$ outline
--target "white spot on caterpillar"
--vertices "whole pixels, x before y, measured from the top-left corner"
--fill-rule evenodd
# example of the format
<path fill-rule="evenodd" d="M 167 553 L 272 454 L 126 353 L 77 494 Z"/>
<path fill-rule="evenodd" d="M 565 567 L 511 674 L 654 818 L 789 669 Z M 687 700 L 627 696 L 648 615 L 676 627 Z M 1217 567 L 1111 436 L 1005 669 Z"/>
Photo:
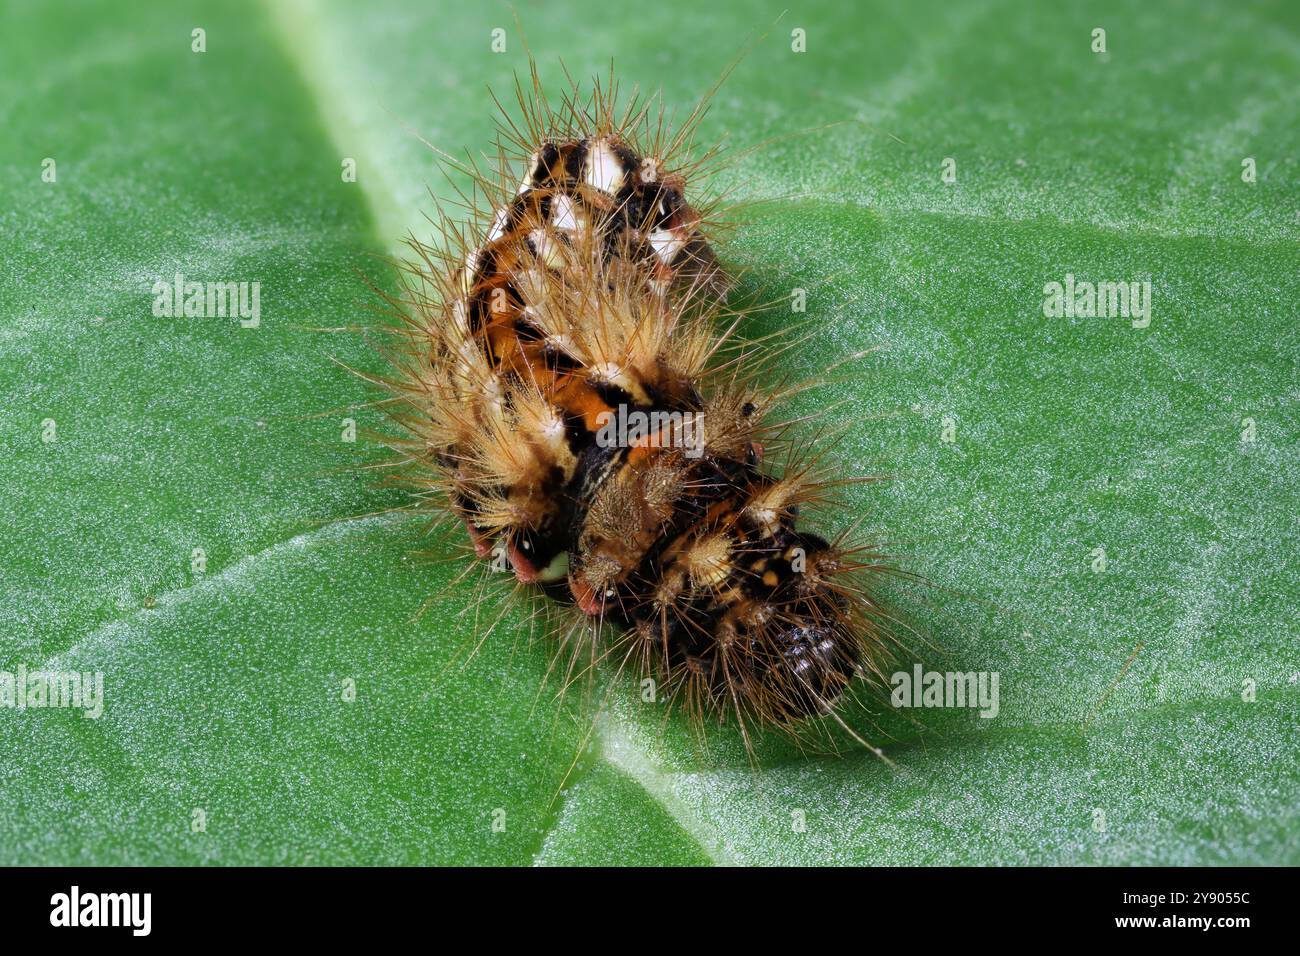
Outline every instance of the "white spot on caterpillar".
<path fill-rule="evenodd" d="M 521 195 L 533 186 L 533 172 L 536 168 L 540 158 L 540 151 L 534 151 L 530 157 L 527 169 L 519 184 L 516 195 Z"/>
<path fill-rule="evenodd" d="M 554 227 L 560 230 L 572 231 L 578 229 L 578 223 L 574 213 L 574 206 L 572 201 L 567 195 L 557 194 L 552 201 L 552 213 L 551 220 Z"/>
<path fill-rule="evenodd" d="M 462 290 L 467 295 L 472 289 L 476 280 L 480 261 L 480 254 L 478 250 L 474 250 L 467 255 L 464 269 L 462 273 Z"/>
<path fill-rule="evenodd" d="M 528 237 L 532 245 L 538 260 L 547 267 L 554 270 L 562 269 L 564 265 L 563 255 L 556 240 L 550 237 L 545 230 L 540 228 L 531 230 Z"/>
<path fill-rule="evenodd" d="M 488 242 L 494 242 L 504 235 L 508 216 L 506 208 L 500 208 L 495 215 L 488 236 Z"/>
<path fill-rule="evenodd" d="M 762 508 L 758 509 L 747 509 L 755 521 L 760 525 L 765 537 L 769 537 L 772 535 L 778 519 L 777 512 L 770 508 Z"/>
<path fill-rule="evenodd" d="M 544 340 L 544 344 L 556 350 L 569 354 L 573 354 L 573 343 L 569 336 L 562 334 L 554 334 L 547 336 Z"/>
<path fill-rule="evenodd" d="M 569 565 L 568 551 L 562 551 L 543 569 L 537 575 L 537 579 L 542 582 L 553 582 L 567 577 Z"/>
<path fill-rule="evenodd" d="M 611 195 L 617 192 L 622 184 L 624 172 L 618 158 L 605 141 L 601 139 L 595 141 L 590 148 L 585 167 L 585 179 L 588 184 Z"/>
<path fill-rule="evenodd" d="M 685 240 L 679 237 L 674 230 L 657 229 L 649 235 L 650 244 L 662 262 L 669 265 L 685 245 Z"/>

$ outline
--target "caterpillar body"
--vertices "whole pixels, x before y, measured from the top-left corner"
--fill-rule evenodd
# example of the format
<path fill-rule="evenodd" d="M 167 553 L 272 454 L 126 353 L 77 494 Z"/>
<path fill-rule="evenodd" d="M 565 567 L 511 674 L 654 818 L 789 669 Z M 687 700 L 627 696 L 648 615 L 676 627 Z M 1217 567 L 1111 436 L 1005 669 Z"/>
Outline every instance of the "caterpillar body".
<path fill-rule="evenodd" d="M 831 713 L 855 674 L 876 674 L 888 639 L 885 613 L 862 582 L 877 557 L 798 527 L 801 506 L 821 500 L 829 484 L 807 460 L 773 469 L 770 451 L 785 442 L 785 424 L 770 420 L 776 400 L 755 372 L 757 348 L 736 338 L 741 313 L 726 306 L 730 278 L 706 237 L 712 203 L 696 208 L 687 198 L 701 161 L 685 159 L 700 110 L 673 134 L 644 102 L 616 114 L 613 84 L 580 101 L 576 90 L 555 110 L 540 96 L 534 79 L 532 96 L 518 87 L 524 122 L 503 124 L 497 173 L 479 173 L 468 225 L 444 215 L 439 245 L 409 240 L 416 251 L 399 305 L 406 324 L 391 386 L 405 436 L 390 443 L 403 454 L 419 508 L 462 520 L 478 557 L 571 609 L 573 625 L 610 656 L 652 678 L 690 712 L 789 728 L 814 715 Z"/>

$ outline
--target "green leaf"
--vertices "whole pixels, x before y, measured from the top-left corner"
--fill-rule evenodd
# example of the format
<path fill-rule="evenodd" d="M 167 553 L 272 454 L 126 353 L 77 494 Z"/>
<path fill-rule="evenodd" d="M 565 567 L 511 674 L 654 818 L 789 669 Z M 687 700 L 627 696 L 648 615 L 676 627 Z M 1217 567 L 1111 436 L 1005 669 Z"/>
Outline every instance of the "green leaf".
<path fill-rule="evenodd" d="M 755 767 L 733 728 L 710 729 L 703 742 L 625 679 L 602 682 L 554 707 L 549 645 L 516 607 L 489 633 L 498 598 L 460 579 L 464 561 L 426 562 L 423 526 L 384 512 L 403 500 L 373 483 L 374 448 L 344 441 L 345 419 L 380 427 L 367 386 L 340 366 L 381 370 L 365 336 L 319 330 L 372 324 L 362 272 L 392 282 L 372 253 L 394 252 L 407 229 L 427 237 L 428 193 L 454 195 L 421 137 L 453 155 L 485 149 L 494 129 L 489 86 L 504 99 L 527 54 L 509 9 L 384 2 L 178 4 L 123 13 L 114 4 L 8 6 L 0 78 L 21 94 L 5 104 L 0 217 L 0 484 L 7 503 L 0 543 L 0 668 L 102 671 L 105 711 L 0 708 L 0 863 L 1300 863 L 1296 623 L 1298 192 L 1300 42 L 1294 10 L 1282 3 L 1225 7 L 1116 6 L 1064 14 L 1030 2 L 863 8 L 846 0 L 757 21 L 743 3 L 522 8 L 522 24 L 548 84 L 616 68 L 624 85 L 661 88 L 682 117 L 751 38 L 754 46 L 716 96 L 700 140 L 727 137 L 736 158 L 716 184 L 750 207 L 719 251 L 768 296 L 807 289 L 807 316 L 755 315 L 755 335 L 811 318 L 813 337 L 782 361 L 792 376 L 815 374 L 859 349 L 882 347 L 793 404 L 813 417 L 835 402 L 850 424 L 833 454 L 846 470 L 891 473 L 893 481 L 856 490 L 825 531 L 858 519 L 934 585 L 888 589 L 922 636 L 908 641 L 926 668 L 999 674 L 998 715 L 963 708 L 900 710 L 870 694 L 852 717 L 893 766 L 858 748 L 828 758 L 764 740 Z M 1044 286 L 1069 274 L 1088 282 L 1150 281 L 1152 319 L 1045 317 Z M 154 282 L 260 282 L 262 321 L 154 316 Z M 806 30 L 807 53 L 791 52 L 792 29 Z M 1106 29 L 1107 53 L 1091 52 L 1095 27 Z M 490 52 L 496 27 L 506 30 L 507 53 Z"/>

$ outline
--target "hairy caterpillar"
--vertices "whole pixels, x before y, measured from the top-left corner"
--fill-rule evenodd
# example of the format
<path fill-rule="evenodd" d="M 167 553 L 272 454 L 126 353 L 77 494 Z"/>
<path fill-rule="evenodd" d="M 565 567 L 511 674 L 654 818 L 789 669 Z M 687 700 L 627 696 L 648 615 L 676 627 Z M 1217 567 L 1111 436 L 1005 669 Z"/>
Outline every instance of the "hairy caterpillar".
<path fill-rule="evenodd" d="M 707 238 L 714 206 L 692 197 L 693 184 L 712 151 L 694 160 L 687 157 L 704 104 L 674 133 L 666 129 L 662 110 L 634 98 L 620 113 L 613 80 L 582 99 L 576 86 L 553 108 L 542 95 L 534 71 L 532 89 L 516 85 L 523 122 L 502 121 L 494 173 L 467 168 L 476 183 L 466 224 L 442 214 L 438 244 L 408 240 L 419 257 L 405 266 L 404 295 L 389 298 L 404 323 L 388 386 L 404 436 L 390 441 L 406 465 L 404 480 L 416 488 L 415 509 L 462 520 L 478 558 L 569 608 L 573 618 L 562 636 L 581 633 L 596 657 L 610 656 L 658 682 L 692 714 L 791 728 L 814 715 L 830 714 L 855 674 L 878 674 L 889 637 L 888 616 L 864 585 L 862 571 L 879 567 L 879 555 L 799 528 L 800 507 L 821 500 L 833 484 L 791 446 L 785 469 L 772 468 L 770 451 L 786 441 L 786 423 L 771 420 L 776 396 L 760 382 L 757 347 L 736 334 L 744 312 L 726 305 L 729 277 Z"/>

